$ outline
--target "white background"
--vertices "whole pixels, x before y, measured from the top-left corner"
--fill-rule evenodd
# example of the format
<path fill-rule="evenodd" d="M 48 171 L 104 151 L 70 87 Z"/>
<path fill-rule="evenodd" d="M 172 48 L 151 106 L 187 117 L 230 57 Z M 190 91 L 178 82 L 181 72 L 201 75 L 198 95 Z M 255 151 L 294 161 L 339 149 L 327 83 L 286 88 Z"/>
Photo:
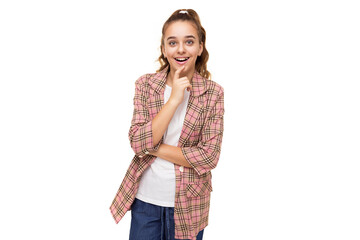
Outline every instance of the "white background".
<path fill-rule="evenodd" d="M 133 155 L 127 136 L 132 116 L 132 104 L 135 80 L 143 74 L 157 70 L 162 25 L 174 10 L 181 8 L 192 8 L 197 11 L 207 32 L 207 45 L 210 56 L 208 67 L 214 78 L 225 90 L 225 125 L 222 151 L 220 161 L 213 173 L 213 188 L 209 225 L 205 230 L 204 240 L 232 239 L 247 240 L 275 239 L 279 240 L 360 239 L 360 177 L 359 170 L 360 126 L 360 70 L 360 9 L 355 1 L 278 1 L 141 1 L 82 1 L 78 0 L 48 1 L 8 1 L 0 2 L 0 162 L 0 238 L 5 240 L 18 239 L 127 239 L 130 225 L 130 212 L 117 226 L 110 213 L 109 208 Z"/>

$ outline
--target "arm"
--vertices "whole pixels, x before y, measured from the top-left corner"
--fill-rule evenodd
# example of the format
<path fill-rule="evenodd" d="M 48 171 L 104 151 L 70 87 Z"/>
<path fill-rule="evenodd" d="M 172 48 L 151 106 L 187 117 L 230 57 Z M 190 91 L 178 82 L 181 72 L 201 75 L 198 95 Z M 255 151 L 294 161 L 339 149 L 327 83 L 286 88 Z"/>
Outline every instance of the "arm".
<path fill-rule="evenodd" d="M 152 127 L 153 143 L 154 145 L 158 144 L 165 132 L 179 104 L 178 104 L 171 99 L 170 98 L 154 118 L 152 121 Z"/>
<path fill-rule="evenodd" d="M 210 112 L 208 117 L 203 128 L 199 143 L 195 146 L 185 147 L 181 148 L 184 157 L 194 170 L 200 175 L 201 175 L 215 168 L 218 162 L 220 156 L 224 126 L 223 122 L 224 108 L 224 93 L 222 87 L 220 87 L 220 90 L 216 97 L 214 106 Z"/>
<path fill-rule="evenodd" d="M 137 80 L 135 84 L 136 86 L 134 100 L 134 111 L 130 129 L 128 135 L 132 148 L 137 156 L 142 157 L 150 152 L 157 151 L 160 146 L 162 138 L 178 106 L 182 101 L 185 88 L 188 87 L 191 89 L 191 85 L 188 80 L 187 77 L 179 78 L 179 75 L 183 69 L 183 68 L 176 70 L 173 82 L 173 89 L 170 98 L 154 118 L 151 121 L 147 105 L 147 98 L 149 97 L 141 85 L 144 76 Z"/>
<path fill-rule="evenodd" d="M 194 169 L 200 175 L 205 173 L 216 167 L 219 159 L 221 148 L 223 132 L 224 99 L 223 90 L 217 99 L 215 106 L 212 109 L 203 129 L 201 139 L 198 145 L 190 147 L 184 147 L 182 148 L 165 144 L 161 144 L 157 151 L 150 152 L 150 154 L 161 158 L 176 164 Z"/>
<path fill-rule="evenodd" d="M 187 77 L 180 78 L 180 75 L 184 69 L 184 66 L 175 71 L 174 77 L 171 95 L 166 103 L 154 118 L 152 121 L 152 130 L 154 146 L 158 143 L 164 134 L 178 106 L 180 105 L 184 98 L 184 92 L 187 87 L 191 89 L 191 85 Z"/>
<path fill-rule="evenodd" d="M 161 144 L 153 145 L 152 123 L 149 112 L 147 106 L 147 100 L 148 96 L 146 91 L 143 86 L 144 80 L 146 78 L 146 74 L 138 79 L 135 83 L 135 93 L 133 101 L 134 108 L 133 115 L 130 128 L 128 134 L 128 139 L 129 137 L 131 147 L 137 156 L 141 157 L 145 155 L 150 151 L 156 151 Z"/>
<path fill-rule="evenodd" d="M 149 153 L 152 155 L 157 156 L 161 158 L 169 161 L 178 165 L 187 167 L 192 168 L 192 167 L 185 158 L 180 147 L 178 147 L 166 144 L 161 144 L 157 151 L 153 151 Z"/>

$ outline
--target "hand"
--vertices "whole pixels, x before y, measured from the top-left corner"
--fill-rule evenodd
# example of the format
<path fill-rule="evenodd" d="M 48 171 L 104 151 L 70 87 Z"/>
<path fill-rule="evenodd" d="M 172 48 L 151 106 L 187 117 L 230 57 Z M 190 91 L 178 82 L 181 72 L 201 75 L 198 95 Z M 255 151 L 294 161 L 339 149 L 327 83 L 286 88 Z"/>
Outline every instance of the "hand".
<path fill-rule="evenodd" d="M 189 80 L 186 76 L 180 78 L 180 75 L 183 71 L 185 67 L 186 66 L 183 66 L 181 67 L 175 71 L 172 87 L 172 90 L 171 95 L 169 100 L 173 101 L 174 102 L 178 105 L 183 101 L 185 88 L 189 91 L 192 89 L 192 85 L 191 85 Z"/>

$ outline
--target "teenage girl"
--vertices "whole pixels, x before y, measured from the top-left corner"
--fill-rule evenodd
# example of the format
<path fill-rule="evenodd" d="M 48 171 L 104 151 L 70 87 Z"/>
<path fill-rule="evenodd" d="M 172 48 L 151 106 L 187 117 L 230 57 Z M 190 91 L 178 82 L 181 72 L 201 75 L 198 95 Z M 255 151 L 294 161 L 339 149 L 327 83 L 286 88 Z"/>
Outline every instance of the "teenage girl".
<path fill-rule="evenodd" d="M 200 22 L 198 14 L 192 9 L 176 10 L 163 25 L 161 44 L 160 68 L 156 73 L 143 75 L 135 83 L 134 110 L 129 135 L 130 144 L 135 153 L 134 157 L 123 181 L 109 209 L 117 224 L 129 209 L 132 213 L 130 236 L 130 240 L 161 239 L 202 239 L 204 230 L 208 223 L 210 200 L 210 194 L 212 190 L 211 177 L 211 170 L 215 168 L 219 159 L 223 134 L 224 92 L 222 87 L 210 79 L 210 74 L 207 68 L 208 53 L 205 45 L 206 33 Z"/>

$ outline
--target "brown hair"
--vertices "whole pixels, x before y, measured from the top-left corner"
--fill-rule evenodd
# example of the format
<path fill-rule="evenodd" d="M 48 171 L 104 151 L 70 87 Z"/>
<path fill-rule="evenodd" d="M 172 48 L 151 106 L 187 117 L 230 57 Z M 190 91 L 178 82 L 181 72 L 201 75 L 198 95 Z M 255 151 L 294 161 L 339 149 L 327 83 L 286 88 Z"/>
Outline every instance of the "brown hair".
<path fill-rule="evenodd" d="M 161 66 L 157 71 L 157 72 L 161 71 L 170 65 L 168 61 L 165 57 L 162 51 L 162 47 L 164 46 L 164 36 L 166 29 L 170 23 L 177 21 L 188 21 L 192 22 L 195 26 L 197 30 L 200 42 L 204 43 L 203 44 L 203 50 L 201 56 L 197 57 L 195 65 L 195 70 L 199 72 L 200 75 L 206 78 L 210 79 L 211 75 L 207 68 L 207 62 L 209 58 L 209 54 L 206 48 L 206 31 L 202 26 L 198 14 L 192 9 L 179 9 L 174 12 L 167 20 L 164 24 L 162 30 L 162 35 L 160 48 L 161 54 L 158 59 Z"/>

